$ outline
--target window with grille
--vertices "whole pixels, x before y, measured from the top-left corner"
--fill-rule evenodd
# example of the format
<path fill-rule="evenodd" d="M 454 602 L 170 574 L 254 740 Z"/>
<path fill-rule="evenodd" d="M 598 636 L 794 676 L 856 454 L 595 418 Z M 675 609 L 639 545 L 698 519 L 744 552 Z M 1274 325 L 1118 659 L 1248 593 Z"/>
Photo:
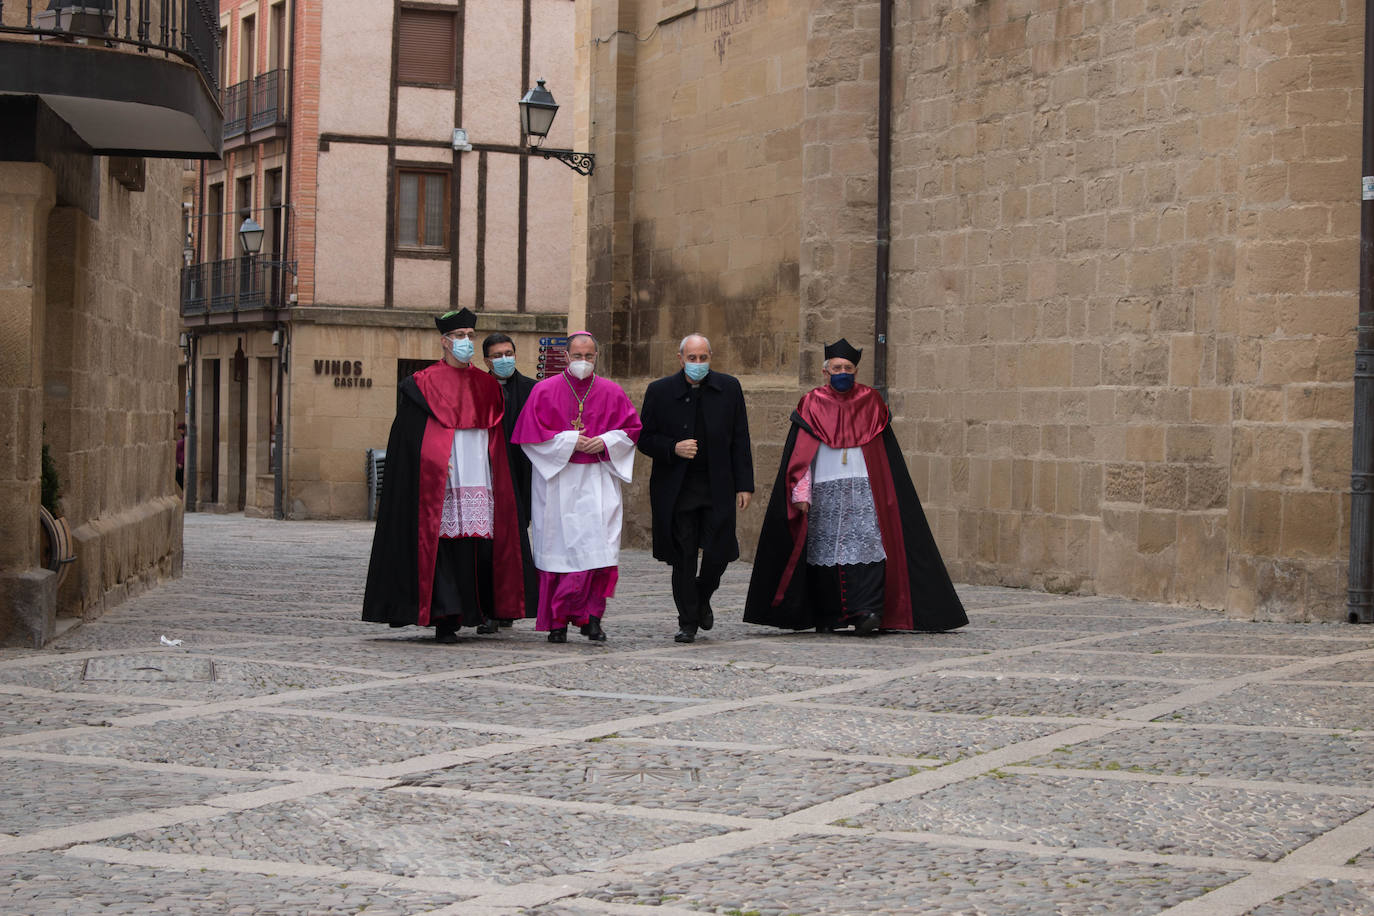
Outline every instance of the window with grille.
<path fill-rule="evenodd" d="M 396 246 L 402 248 L 441 251 L 448 249 L 448 174 L 443 172 L 412 170 L 398 170 L 397 177 L 396 230 Z"/>
<path fill-rule="evenodd" d="M 456 86 L 457 55 L 456 14 L 452 11 L 402 8 L 399 13 L 397 76 L 398 82 L 438 86 Z"/>

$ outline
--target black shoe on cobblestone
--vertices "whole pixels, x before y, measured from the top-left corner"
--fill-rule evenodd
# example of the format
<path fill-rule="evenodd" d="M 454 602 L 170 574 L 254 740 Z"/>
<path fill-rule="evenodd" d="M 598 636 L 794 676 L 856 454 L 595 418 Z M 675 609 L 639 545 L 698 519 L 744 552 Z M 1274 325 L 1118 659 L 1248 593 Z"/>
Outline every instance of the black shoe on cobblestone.
<path fill-rule="evenodd" d="M 484 621 L 475 628 L 475 632 L 479 634 L 492 634 L 496 633 L 498 629 L 498 623 L 494 620 L 489 619 Z"/>
<path fill-rule="evenodd" d="M 549 643 L 566 643 L 567 639 L 567 627 L 554 629 L 549 632 L 547 639 Z"/>
<path fill-rule="evenodd" d="M 456 631 L 451 629 L 437 629 L 435 635 L 435 640 L 437 643 L 449 645 L 458 643 L 459 640 Z"/>
<path fill-rule="evenodd" d="M 504 619 L 498 619 L 497 623 L 500 628 L 510 628 L 513 624 L 514 620 Z"/>
<path fill-rule="evenodd" d="M 600 618 L 595 616 L 590 616 L 588 624 L 580 626 L 580 633 L 592 641 L 597 642 L 605 642 L 607 637 L 600 624 Z"/>
<path fill-rule="evenodd" d="M 881 624 L 882 616 L 880 612 L 874 612 L 863 617 L 854 624 L 854 633 L 861 636 L 873 634 L 877 632 Z"/>
<path fill-rule="evenodd" d="M 701 630 L 709 631 L 713 628 L 714 622 L 713 610 L 708 599 L 702 602 L 699 609 L 699 626 Z"/>
<path fill-rule="evenodd" d="M 678 631 L 674 637 L 674 641 L 678 643 L 694 643 L 696 636 L 696 628 L 692 627 L 683 627 Z"/>

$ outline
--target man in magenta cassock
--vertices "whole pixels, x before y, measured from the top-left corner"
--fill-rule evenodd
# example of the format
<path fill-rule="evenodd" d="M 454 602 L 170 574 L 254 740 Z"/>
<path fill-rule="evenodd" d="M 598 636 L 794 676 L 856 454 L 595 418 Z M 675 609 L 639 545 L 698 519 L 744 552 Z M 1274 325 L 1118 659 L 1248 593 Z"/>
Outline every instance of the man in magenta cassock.
<path fill-rule="evenodd" d="M 853 380 L 862 352 L 843 339 L 825 347 L 822 371 L 827 383 L 805 394 L 791 416 L 791 426 L 761 531 L 745 607 L 744 621 L 790 629 L 814 628 L 822 632 L 853 626 L 855 634 L 868 635 L 884 629 L 942 631 L 964 626 L 968 621 L 940 555 L 891 427 L 889 411 L 879 392 Z"/>
<path fill-rule="evenodd" d="M 361 618 L 394 626 L 434 626 L 436 641 L 455 643 L 461 626 L 479 627 L 486 621 L 524 617 L 524 605 L 519 516 L 507 458 L 501 386 L 490 374 L 473 367 L 476 314 L 465 308 L 435 318 L 443 349 L 442 359 L 399 383 L 397 414 L 391 429 Z"/>
<path fill-rule="evenodd" d="M 636 442 L 642 425 L 632 403 L 618 385 L 595 373 L 597 343 L 589 333 L 579 332 L 568 337 L 568 369 L 533 386 L 510 439 L 524 449 L 531 462 L 531 547 L 540 582 L 536 630 L 548 632 L 549 642 L 566 642 L 568 623 L 577 624 L 583 636 L 600 643 L 607 639 L 600 622 L 617 583 L 622 514 L 621 484 L 631 482 Z"/>

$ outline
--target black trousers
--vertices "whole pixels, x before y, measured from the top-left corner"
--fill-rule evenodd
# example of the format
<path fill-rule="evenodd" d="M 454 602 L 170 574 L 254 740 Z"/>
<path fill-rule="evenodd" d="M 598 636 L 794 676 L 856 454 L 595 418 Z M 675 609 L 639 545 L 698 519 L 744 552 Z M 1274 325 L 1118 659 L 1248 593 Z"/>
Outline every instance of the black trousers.
<path fill-rule="evenodd" d="M 678 559 L 672 566 L 672 588 L 680 628 L 699 627 L 701 609 L 718 588 L 727 563 L 716 561 L 708 555 L 703 556 L 698 567 L 698 555 L 703 544 L 714 543 L 715 527 L 710 520 L 711 512 L 709 490 L 704 494 L 694 488 L 685 487 L 673 514 L 672 533 Z"/>
<path fill-rule="evenodd" d="M 462 538 L 439 538 L 438 543 L 430 614 L 432 624 L 439 630 L 453 631 L 462 626 L 476 626 L 494 611 L 492 576 L 493 553 L 491 539 L 466 537 Z"/>
<path fill-rule="evenodd" d="M 811 592 L 812 605 L 817 609 L 817 625 L 836 627 L 851 625 L 871 613 L 881 613 L 883 609 L 885 586 L 885 561 L 865 564 L 844 564 L 832 566 L 807 565 L 807 584 Z"/>

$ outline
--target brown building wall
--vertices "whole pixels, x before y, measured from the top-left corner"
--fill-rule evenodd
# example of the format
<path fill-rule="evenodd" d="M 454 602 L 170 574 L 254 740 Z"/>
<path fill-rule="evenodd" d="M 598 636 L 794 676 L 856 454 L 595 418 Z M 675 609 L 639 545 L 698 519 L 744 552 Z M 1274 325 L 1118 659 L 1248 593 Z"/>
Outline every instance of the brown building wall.
<path fill-rule="evenodd" d="M 920 0 L 895 3 L 889 394 L 895 427 L 946 560 L 957 580 L 1111 594 L 1223 608 L 1236 616 L 1341 619 L 1344 609 L 1357 243 L 1361 11 L 1339 4 L 980 2 Z M 594 185 L 588 208 L 588 324 L 612 339 L 613 371 L 637 379 L 667 372 L 675 337 L 698 326 L 712 336 L 722 369 L 748 376 L 759 482 L 771 481 L 781 425 L 767 417 L 816 381 L 820 345 L 843 334 L 872 354 L 875 267 L 879 4 L 849 0 L 740 0 L 720 6 L 604 0 L 587 12 L 591 145 L 616 163 Z M 769 201 L 792 210 L 766 227 L 784 239 L 762 249 L 760 264 L 797 259 L 794 295 L 732 280 L 731 267 Z M 739 149 L 755 157 L 741 202 L 727 191 Z M 772 357 L 755 342 L 760 328 L 797 335 Z M 785 80 L 791 53 L 805 55 L 802 87 Z M 609 53 L 596 41 L 617 28 L 633 30 Z M 789 112 L 796 139 L 764 115 Z M 732 289 L 747 303 L 720 308 Z M 767 375 L 792 373 L 779 389 Z M 739 105 L 756 116 L 731 120 Z"/>

